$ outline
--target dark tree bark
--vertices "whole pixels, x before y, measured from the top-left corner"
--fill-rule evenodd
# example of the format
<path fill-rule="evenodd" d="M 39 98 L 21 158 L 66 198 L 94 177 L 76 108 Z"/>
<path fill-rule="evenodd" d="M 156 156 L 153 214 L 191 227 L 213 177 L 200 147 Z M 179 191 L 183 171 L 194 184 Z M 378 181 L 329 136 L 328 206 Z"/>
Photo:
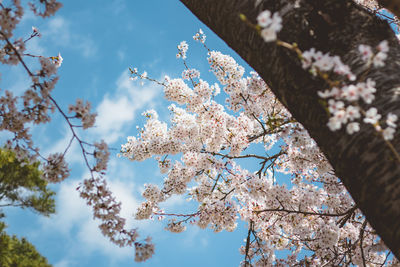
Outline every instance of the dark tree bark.
<path fill-rule="evenodd" d="M 384 117 L 391 111 L 400 116 L 400 101 L 397 97 L 398 92 L 395 88 L 400 87 L 400 46 L 394 33 L 386 22 L 369 13 L 349 0 L 218 0 L 181 0 L 194 14 L 219 36 L 260 74 L 280 100 L 298 121 L 303 124 L 330 162 L 334 169 L 369 222 L 393 253 L 400 259 L 400 165 L 388 147 L 378 135 L 371 125 L 362 124 L 360 132 L 349 136 L 344 130 L 333 132 L 326 126 L 329 116 L 319 101 L 317 91 L 329 88 L 323 80 L 312 76 L 306 71 L 302 69 L 300 61 L 294 52 L 263 41 L 255 31 L 238 18 L 241 12 L 255 24 L 257 15 L 266 8 L 283 16 L 283 29 L 278 35 L 280 39 L 290 43 L 296 42 L 303 51 L 313 47 L 321 51 L 340 56 L 345 63 L 349 65 L 355 74 L 362 72 L 362 63 L 359 58 L 358 44 L 367 44 L 374 47 L 383 40 L 389 40 L 390 49 L 386 65 L 381 68 L 373 68 L 367 75 L 376 81 L 377 93 L 373 104 Z M 400 136 L 397 132 L 392 144 L 400 151 Z"/>

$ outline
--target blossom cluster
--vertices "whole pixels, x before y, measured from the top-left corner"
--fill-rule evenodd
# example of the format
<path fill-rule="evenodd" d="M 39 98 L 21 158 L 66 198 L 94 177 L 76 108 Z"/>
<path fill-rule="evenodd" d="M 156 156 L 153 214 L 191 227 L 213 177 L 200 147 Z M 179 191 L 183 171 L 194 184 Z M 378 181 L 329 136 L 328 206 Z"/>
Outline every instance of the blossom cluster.
<path fill-rule="evenodd" d="M 94 178 L 85 179 L 79 189 L 81 198 L 85 199 L 88 205 L 93 207 L 93 217 L 102 221 L 99 227 L 104 235 L 108 237 L 114 243 L 120 246 L 132 246 L 137 244 L 136 239 L 138 238 L 138 234 L 135 229 L 129 230 L 125 230 L 125 219 L 119 216 L 121 208 L 121 203 L 116 201 L 115 197 L 113 197 L 112 192 L 108 189 L 107 184 L 105 179 L 101 177 Z"/>
<path fill-rule="evenodd" d="M 44 7 L 42 11 L 39 11 L 39 8 L 33 4 L 32 3 L 28 3 L 31 9 L 34 13 L 35 15 L 43 17 L 48 17 L 54 15 L 62 6 L 62 4 L 61 3 L 56 1 L 57 0 L 41 0 L 43 1 L 39 1 L 44 5 Z"/>
<path fill-rule="evenodd" d="M 56 67 L 58 68 L 62 65 L 63 59 L 60 53 L 57 56 L 51 57 L 50 58 L 53 62 Z M 37 29 L 33 28 L 34 33 L 36 32 L 38 33 Z M 40 34 L 37 35 L 40 36 Z"/>
<path fill-rule="evenodd" d="M 133 245 L 135 245 L 135 261 L 137 262 L 141 262 L 145 261 L 150 258 L 154 253 L 155 250 L 154 245 L 151 241 L 151 238 L 147 237 L 149 238 L 146 238 L 144 243 L 139 243 L 137 242 Z"/>
<path fill-rule="evenodd" d="M 368 8 L 372 10 L 377 10 L 379 9 L 379 5 L 377 1 L 375 0 L 354 0 L 356 3 Z"/>
<path fill-rule="evenodd" d="M 203 31 L 202 29 L 199 29 L 197 33 L 193 36 L 193 39 L 196 41 L 198 41 L 204 44 L 206 40 L 206 36 Z"/>
<path fill-rule="evenodd" d="M 44 166 L 43 171 L 44 172 L 43 177 L 48 181 L 53 183 L 57 183 L 61 181 L 62 181 L 69 176 L 69 171 L 68 166 L 64 159 L 64 155 L 60 153 L 56 153 L 50 155 L 47 160 L 47 164 Z"/>
<path fill-rule="evenodd" d="M 180 233 L 185 231 L 186 229 L 186 227 L 183 222 L 175 222 L 176 220 L 174 217 L 173 219 L 169 220 L 169 222 L 165 228 L 165 230 L 169 231 L 173 233 Z"/>
<path fill-rule="evenodd" d="M 177 55 L 175 56 L 178 58 L 186 59 L 186 53 L 188 49 L 188 44 L 184 41 L 182 41 L 178 46 L 178 51 L 179 51 Z"/>
<path fill-rule="evenodd" d="M 365 110 L 362 107 L 366 104 L 372 104 L 377 90 L 375 81 L 368 77 L 365 81 L 355 82 L 357 77 L 351 72 L 349 67 L 341 62 L 340 58 L 336 56 L 333 57 L 328 54 L 323 54 L 313 48 L 302 53 L 302 60 L 303 68 L 308 69 L 315 75 L 323 75 L 323 73 L 328 73 L 332 71 L 336 74 L 345 76 L 351 83 L 341 83 L 340 86 L 335 86 L 324 91 L 319 91 L 318 94 L 321 98 L 328 99 L 328 110 L 331 115 L 327 124 L 330 130 L 335 131 L 341 129 L 343 124 L 346 128 L 346 133 L 351 134 L 360 131 L 360 126 L 359 119 L 365 123 L 370 124 L 380 133 L 385 140 L 393 140 L 396 127 L 397 115 L 392 113 L 387 113 L 386 128 L 382 128 L 381 116 L 376 108 L 372 106 Z M 388 51 L 389 51 L 388 43 L 385 39 L 376 46 L 376 53 L 370 46 L 361 44 L 358 48 L 361 60 L 364 62 L 366 70 L 372 67 L 378 68 L 384 66 Z"/>
<path fill-rule="evenodd" d="M 81 120 L 83 129 L 87 129 L 91 127 L 95 124 L 95 120 L 97 115 L 96 113 L 90 113 L 91 108 L 89 102 L 84 103 L 81 99 L 77 99 L 75 105 L 69 105 L 69 109 L 68 110 L 69 113 L 74 112 L 75 116 L 74 117 L 79 119 Z"/>
<path fill-rule="evenodd" d="M 107 168 L 107 166 L 109 159 L 110 152 L 108 151 L 108 147 L 104 140 L 99 141 L 101 142 L 95 142 L 94 144 L 95 150 L 93 154 L 93 155 L 96 160 L 96 164 L 93 168 L 94 171 L 98 172 L 105 171 Z"/>
<path fill-rule="evenodd" d="M 317 75 L 317 71 L 326 72 L 331 72 L 341 75 L 346 76 L 350 81 L 354 81 L 356 77 L 351 71 L 350 68 L 341 61 L 340 57 L 336 56 L 330 56 L 329 53 L 324 54 L 319 51 L 317 51 L 313 48 L 302 53 L 302 64 L 303 68 L 308 69 L 308 67 L 313 75 Z"/>
<path fill-rule="evenodd" d="M 372 63 L 374 67 L 382 67 L 385 65 L 385 61 L 387 57 L 387 54 L 389 50 L 388 42 L 389 41 L 385 40 L 378 44 L 376 48 L 377 52 L 378 53 L 374 53 L 372 48 L 368 45 L 361 44 L 358 48 L 361 55 L 362 60 L 368 65 Z"/>
<path fill-rule="evenodd" d="M 257 20 L 258 24 L 262 29 L 260 33 L 265 42 L 269 42 L 274 41 L 277 39 L 277 32 L 281 31 L 282 25 L 282 19 L 279 15 L 278 13 L 271 14 L 270 10 L 265 10 L 258 15 Z"/>
<path fill-rule="evenodd" d="M 348 134 L 352 134 L 360 130 L 360 125 L 357 120 L 362 119 L 362 115 L 365 115 L 364 122 L 372 124 L 385 140 L 393 140 L 395 131 L 397 118 L 397 114 L 389 113 L 386 120 L 387 127 L 383 129 L 380 120 L 381 116 L 375 107 L 370 107 L 366 112 L 360 107 L 364 104 L 359 101 L 361 100 L 366 104 L 371 104 L 375 97 L 374 93 L 376 92 L 375 83 L 372 79 L 362 80 L 355 83 L 357 77 L 352 72 L 348 65 L 344 64 L 338 56 L 332 56 L 328 53 L 324 54 L 320 51 L 316 51 L 314 47 L 312 49 L 302 52 L 297 51 L 301 59 L 303 68 L 309 70 L 312 75 L 323 77 L 329 84 L 333 84 L 337 81 L 330 81 L 332 74 L 345 77 L 350 83 L 339 82 L 340 86 L 334 85 L 327 90 L 318 92 L 319 96 L 325 99 L 329 99 L 328 104 L 328 110 L 331 115 L 327 124 L 330 130 L 335 131 L 341 129 L 342 125 L 346 125 L 346 130 Z M 365 63 L 366 69 L 373 68 L 384 67 L 389 49 L 388 43 L 385 39 L 376 46 L 376 53 L 371 46 L 362 44 L 358 48 L 361 56 L 361 60 Z M 260 33 L 265 42 L 276 41 L 276 32 L 281 29 L 281 19 L 277 13 L 272 15 L 268 9 L 259 14 L 257 18 L 258 26 L 264 28 Z M 366 5 L 372 2 L 358 1 L 362 4 Z M 217 73 L 223 72 L 215 68 Z M 288 45 L 293 49 L 295 50 L 294 46 Z"/>
<path fill-rule="evenodd" d="M 337 266 L 345 262 L 350 264 L 362 261 L 359 246 L 350 245 L 357 244 L 362 230 L 364 258 L 370 262 L 385 263 L 385 254 L 373 248 L 381 245 L 368 223 L 363 231 L 364 218 L 314 141 L 304 129 L 275 97 L 264 81 L 253 71 L 246 77 L 243 68 L 233 58 L 218 51 L 211 51 L 207 47 L 210 68 L 220 84 L 211 86 L 197 75 L 183 75 L 190 83 L 180 78 L 166 78 L 166 83 L 160 83 L 164 88 L 165 98 L 173 103 L 168 107 L 171 113 L 170 122 L 161 121 L 155 109 L 142 113 L 147 119 L 137 136 L 130 136 L 121 147 L 121 155 L 135 161 L 142 161 L 153 157 L 166 178 L 159 184 L 146 184 L 143 194 L 145 200 L 136 211 L 135 218 L 141 220 L 157 217 L 161 220 L 168 217 L 165 229 L 174 233 L 185 231 L 188 224 L 196 225 L 201 228 L 210 228 L 217 232 L 235 230 L 238 218 L 249 225 L 249 235 L 240 251 L 244 256 L 243 267 L 250 262 L 257 266 L 269 266 L 276 265 L 287 266 L 304 265 L 315 266 L 330 265 Z M 333 72 L 337 75 L 343 75 L 352 82 L 354 76 L 346 65 L 338 58 L 313 51 L 309 51 L 304 62 L 308 68 Z M 175 195 L 180 195 L 199 206 L 193 212 L 184 214 L 163 211 L 159 206 Z M 354 122 L 363 114 L 355 106 L 344 108 L 335 97 L 335 91 L 326 91 L 332 112 L 344 110 L 347 122 Z M 261 168 L 257 171 L 249 171 L 239 164 L 246 160 L 259 160 Z M 358 99 L 371 99 L 373 81 L 366 81 L 361 85 L 368 88 L 359 94 Z M 226 105 L 219 103 L 212 97 L 221 86 Z M 274 17 L 264 13 L 259 22 L 267 27 Z M 292 185 L 287 186 L 276 173 L 288 174 Z M 290 251 L 286 258 L 276 257 L 277 250 Z M 387 118 L 387 125 L 393 125 L 397 118 L 392 113 Z M 312 256 L 301 259 L 299 255 L 306 250 L 312 251 Z M 371 120 L 375 118 L 371 112 L 364 117 Z M 259 153 L 253 154 L 248 151 L 250 147 Z M 185 74 L 193 68 L 187 68 Z"/>
<path fill-rule="evenodd" d="M 200 77 L 200 72 L 198 70 L 194 69 L 187 69 L 182 72 L 182 79 L 187 80 L 195 79 Z"/>

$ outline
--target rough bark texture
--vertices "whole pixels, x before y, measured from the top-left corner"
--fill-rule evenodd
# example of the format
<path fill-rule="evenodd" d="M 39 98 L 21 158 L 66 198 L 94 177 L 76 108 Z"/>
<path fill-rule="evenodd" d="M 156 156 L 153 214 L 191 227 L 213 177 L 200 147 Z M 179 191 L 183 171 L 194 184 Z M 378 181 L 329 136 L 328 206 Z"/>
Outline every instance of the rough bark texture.
<path fill-rule="evenodd" d="M 313 47 L 321 51 L 340 56 L 344 62 L 351 66 L 353 72 L 357 74 L 362 71 L 362 64 L 358 55 L 358 44 L 365 44 L 376 46 L 381 40 L 389 40 L 390 50 L 385 67 L 372 69 L 367 75 L 377 83 L 376 99 L 373 104 L 385 118 L 387 112 L 395 112 L 400 118 L 400 101 L 394 88 L 400 87 L 400 47 L 394 33 L 386 23 L 350 1 L 340 0 L 271 0 L 258 1 L 251 0 L 181 0 L 194 14 L 219 36 L 259 73 L 277 96 L 299 122 L 303 124 L 325 154 L 357 204 L 369 222 L 398 259 L 400 258 L 400 165 L 384 142 L 370 125 L 362 125 L 359 133 L 352 135 L 346 134 L 344 130 L 333 132 L 327 128 L 328 115 L 319 101 L 316 91 L 328 88 L 323 80 L 313 77 L 306 71 L 302 69 L 300 61 L 293 52 L 273 44 L 264 43 L 260 36 L 239 19 L 240 12 L 255 23 L 258 14 L 266 8 L 283 16 L 283 29 L 278 35 L 280 39 L 289 42 L 296 42 L 303 51 Z M 400 151 L 400 137 L 397 131 L 393 145 Z"/>

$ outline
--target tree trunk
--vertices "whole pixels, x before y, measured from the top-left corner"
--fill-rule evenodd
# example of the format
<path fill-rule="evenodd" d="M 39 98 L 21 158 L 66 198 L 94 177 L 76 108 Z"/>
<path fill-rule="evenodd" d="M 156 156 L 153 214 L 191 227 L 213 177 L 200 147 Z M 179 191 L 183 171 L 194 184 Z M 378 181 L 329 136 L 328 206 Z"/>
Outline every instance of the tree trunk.
<path fill-rule="evenodd" d="M 257 15 L 265 9 L 279 13 L 283 19 L 283 28 L 278 35 L 281 40 L 291 43 L 295 41 L 303 52 L 313 47 L 320 51 L 340 56 L 343 62 L 349 65 L 355 74 L 360 73 L 362 65 L 358 51 L 358 44 L 367 44 L 374 47 L 383 40 L 389 40 L 390 49 L 385 67 L 371 69 L 367 76 L 376 81 L 376 98 L 372 104 L 385 119 L 387 113 L 392 112 L 400 116 L 400 101 L 397 97 L 400 88 L 400 48 L 397 38 L 387 23 L 350 1 L 340 0 L 266 0 L 262 1 L 250 0 L 179 0 L 203 22 L 219 36 L 259 73 L 279 99 L 299 122 L 304 126 L 326 156 L 336 172 L 371 225 L 399 260 L 400 256 L 400 165 L 387 145 L 371 126 L 363 123 L 358 133 L 349 136 L 343 129 L 332 133 L 326 126 L 329 116 L 320 102 L 317 91 L 329 88 L 323 80 L 311 75 L 301 67 L 301 63 L 294 52 L 271 43 L 265 43 L 257 33 L 239 18 L 239 13 L 243 14 L 255 24 Z M 398 130 L 392 144 L 400 151 L 400 138 Z"/>

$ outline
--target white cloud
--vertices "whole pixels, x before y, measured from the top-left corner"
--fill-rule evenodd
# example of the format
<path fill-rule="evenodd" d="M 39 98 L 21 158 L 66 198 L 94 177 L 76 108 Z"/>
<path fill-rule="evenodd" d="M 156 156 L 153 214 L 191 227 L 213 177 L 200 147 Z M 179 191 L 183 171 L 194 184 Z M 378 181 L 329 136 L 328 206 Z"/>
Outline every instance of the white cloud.
<path fill-rule="evenodd" d="M 173 196 L 168 199 L 168 200 L 161 204 L 164 209 L 171 210 L 175 209 L 180 206 L 184 206 L 188 203 L 183 195 L 173 195 Z"/>
<path fill-rule="evenodd" d="M 40 39 L 36 37 L 28 41 L 26 47 L 26 51 L 30 53 L 30 54 L 37 55 L 46 55 L 46 49 L 42 46 L 40 44 Z"/>
<path fill-rule="evenodd" d="M 72 138 L 72 134 L 69 126 L 65 123 L 62 127 L 63 131 L 63 136 L 58 140 L 52 143 L 52 145 L 48 145 L 50 140 L 43 138 L 41 138 L 45 140 L 38 139 L 41 141 L 40 146 L 44 148 L 41 154 L 47 157 L 51 153 L 63 153 L 68 146 Z M 65 161 L 70 165 L 83 162 L 83 157 L 81 149 L 78 144 L 77 140 L 73 140 L 65 156 Z M 36 136 L 45 135 L 47 128 L 40 128 L 38 127 L 34 129 L 39 131 L 35 134 Z"/>
<path fill-rule="evenodd" d="M 70 43 L 71 39 L 70 23 L 67 20 L 60 16 L 57 16 L 51 19 L 50 19 L 46 27 L 43 31 L 43 37 L 47 38 L 51 38 L 58 44 L 66 44 Z"/>
<path fill-rule="evenodd" d="M 42 32 L 43 37 L 51 39 L 51 43 L 58 45 L 60 47 L 72 48 L 80 52 L 84 58 L 88 58 L 94 56 L 97 52 L 97 47 L 94 41 L 90 37 L 80 34 L 75 31 L 71 30 L 72 22 L 60 16 L 56 16 L 49 21 L 46 27 Z"/>
<path fill-rule="evenodd" d="M 133 248 L 121 248 L 113 244 L 105 237 L 101 233 L 98 227 L 98 221 L 90 220 L 81 221 L 79 230 L 77 234 L 79 242 L 85 247 L 86 252 L 95 251 L 100 251 L 105 254 L 118 258 L 125 257 L 132 257 L 133 252 Z M 127 223 L 126 228 L 129 229 L 137 227 L 139 226 L 133 222 L 133 211 L 139 206 L 139 201 L 135 198 L 134 189 L 135 187 L 133 183 L 125 183 L 120 181 L 112 182 L 108 181 L 108 185 L 113 193 L 117 200 L 122 202 L 121 209 L 121 216 L 127 219 Z M 143 227 L 139 227 L 139 233 L 142 228 Z"/>
<path fill-rule="evenodd" d="M 92 220 L 92 217 L 90 209 L 86 204 L 84 200 L 79 197 L 79 194 L 76 188 L 78 186 L 78 182 L 73 180 L 66 180 L 61 184 L 56 197 L 56 214 L 51 216 L 50 218 L 41 217 L 40 219 L 42 223 L 43 228 L 48 230 L 51 229 L 60 232 L 65 235 L 69 235 L 71 230 L 76 226 L 82 223 L 82 221 Z"/>
<path fill-rule="evenodd" d="M 132 257 L 133 252 L 134 248 L 129 247 L 121 248 L 117 246 L 112 243 L 105 237 L 101 233 L 98 227 L 98 223 L 93 220 L 85 220 L 87 221 L 81 222 L 79 231 L 77 235 L 79 242 L 79 244 L 85 253 L 89 254 L 95 251 L 101 251 L 102 253 L 115 258 L 121 258 Z"/>
<path fill-rule="evenodd" d="M 27 25 L 31 26 L 32 24 L 32 22 L 37 22 L 39 19 L 39 17 L 35 15 L 31 9 L 25 9 L 24 12 L 24 14 L 20 22 L 21 25 Z"/>
<path fill-rule="evenodd" d="M 117 16 L 122 14 L 125 10 L 126 11 L 127 6 L 126 5 L 126 1 L 124 0 L 114 0 L 112 4 L 113 5 L 108 8 L 112 11 L 113 14 Z"/>
<path fill-rule="evenodd" d="M 24 69 L 20 66 L 13 66 L 7 70 L 7 76 L 3 75 L 6 77 L 0 77 L 5 81 L 2 81 L 3 87 L 3 88 L 10 91 L 15 95 L 20 95 L 31 86 L 31 80 Z M 4 88 L 4 84 L 8 84 L 6 85 L 9 86 Z"/>
<path fill-rule="evenodd" d="M 93 129 L 96 135 L 100 136 L 109 143 L 113 143 L 119 138 L 126 135 L 126 133 L 130 128 L 138 112 L 142 112 L 145 107 L 154 105 L 157 96 L 161 95 L 161 90 L 159 86 L 152 84 L 141 87 L 129 79 L 128 71 L 124 71 L 117 80 L 116 84 L 117 88 L 114 94 L 107 94 L 97 108 L 96 128 Z"/>
<path fill-rule="evenodd" d="M 136 109 L 127 96 L 122 95 L 117 97 L 113 99 L 108 96 L 106 96 L 97 108 L 98 116 L 96 120 L 97 121 L 95 130 L 99 134 L 104 135 L 106 141 L 110 142 L 114 142 L 117 138 L 121 136 L 121 131 L 123 126 L 128 122 L 132 122 L 134 118 Z"/>
<path fill-rule="evenodd" d="M 120 62 L 121 60 L 121 63 L 124 59 L 125 61 L 126 55 L 125 49 L 121 48 L 119 49 L 118 49 L 116 53 L 117 53 L 117 56 Z"/>
<path fill-rule="evenodd" d="M 183 235 L 182 239 L 182 243 L 181 245 L 186 249 L 190 249 L 197 248 L 195 249 L 205 248 L 208 246 L 209 236 L 208 234 L 204 233 L 205 230 L 198 228 L 200 227 L 194 226 L 188 225 L 188 226 L 187 230 L 183 233 L 181 234 Z"/>
<path fill-rule="evenodd" d="M 91 209 L 79 195 L 79 193 L 76 189 L 81 181 L 74 180 L 67 180 L 60 184 L 60 187 L 57 193 L 56 209 L 57 213 L 49 218 L 43 217 L 40 218 L 45 228 L 55 228 L 65 234 L 69 234 L 73 228 L 80 225 L 85 221 L 86 225 L 89 221 L 94 223 L 97 232 L 100 232 L 97 227 L 98 223 L 92 219 L 92 213 Z M 133 213 L 141 202 L 134 197 L 138 195 L 137 188 L 133 182 L 124 182 L 119 180 L 113 181 L 107 178 L 107 183 L 117 200 L 122 202 L 121 211 L 121 216 L 127 219 L 130 224 L 134 224 L 133 220 L 128 218 L 133 218 Z M 88 172 L 84 177 L 89 176 Z"/>
<path fill-rule="evenodd" d="M 54 263 L 54 267 L 67 267 L 71 266 L 70 261 L 66 260 L 62 260 L 60 261 L 55 264 Z"/>
<path fill-rule="evenodd" d="M 111 190 L 115 196 L 121 203 L 121 217 L 127 218 L 127 222 L 132 226 L 133 220 L 133 214 L 134 212 L 140 204 L 141 200 L 135 198 L 135 195 L 137 195 L 137 186 L 132 182 L 124 182 L 119 180 L 115 181 L 108 182 Z"/>
<path fill-rule="evenodd" d="M 108 238 L 104 237 L 101 233 L 98 227 L 99 221 L 93 219 L 91 208 L 87 206 L 84 200 L 80 198 L 77 189 L 79 181 L 68 180 L 61 183 L 56 198 L 56 214 L 49 218 L 43 217 L 39 218 L 43 229 L 39 232 L 44 232 L 50 236 L 55 233 L 64 235 L 65 239 L 69 241 L 69 249 L 68 253 L 72 255 L 77 252 L 89 255 L 94 251 L 98 251 L 109 256 L 112 256 L 116 261 L 132 257 L 134 249 L 130 247 L 125 248 L 121 248 L 111 243 Z M 126 218 L 126 229 L 131 229 L 138 228 L 140 239 L 143 239 L 147 234 L 151 235 L 162 231 L 161 225 L 150 221 L 137 221 L 133 219 L 133 215 L 142 200 L 138 198 L 138 188 L 132 181 L 112 180 L 107 177 L 107 184 L 117 201 L 121 201 L 121 217 Z M 55 266 L 68 266 L 68 261 L 61 261 Z M 87 172 L 83 177 L 88 177 Z"/>
<path fill-rule="evenodd" d="M 95 56 L 97 52 L 97 47 L 95 43 L 91 38 L 83 36 L 77 36 L 77 40 L 74 41 L 74 43 L 77 42 L 76 49 L 80 51 L 82 51 L 81 52 L 85 58 L 87 58 Z"/>

